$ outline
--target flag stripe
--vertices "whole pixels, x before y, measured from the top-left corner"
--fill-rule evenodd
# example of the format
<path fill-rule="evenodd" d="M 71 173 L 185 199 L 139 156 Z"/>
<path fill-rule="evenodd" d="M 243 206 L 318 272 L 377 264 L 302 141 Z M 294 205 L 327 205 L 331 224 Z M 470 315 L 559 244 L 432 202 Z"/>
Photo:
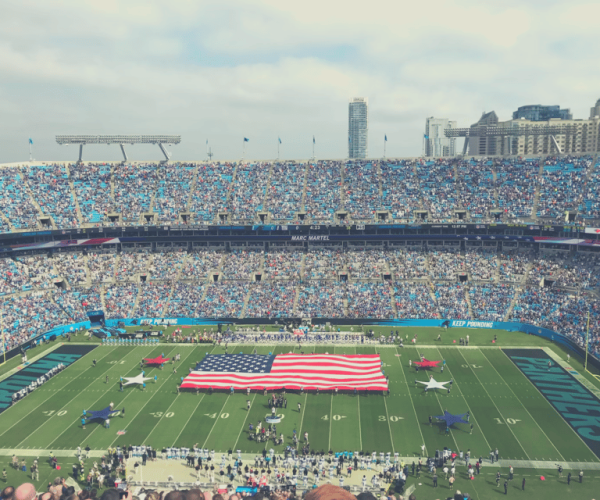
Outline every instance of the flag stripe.
<path fill-rule="evenodd" d="M 282 389 L 330 389 L 351 390 L 355 389 L 379 391 L 388 389 L 387 381 L 381 370 L 381 360 L 379 355 L 347 355 L 309 354 L 305 355 L 291 354 L 283 354 L 268 358 L 272 360 L 271 369 L 254 371 L 256 363 L 246 363 L 246 358 L 239 356 L 209 358 L 208 364 L 200 363 L 184 380 L 181 387 L 185 388 L 246 389 Z M 248 360 L 256 360 L 250 354 Z M 201 365 L 209 367 L 203 370 Z M 235 370 L 228 370 L 231 366 Z"/>

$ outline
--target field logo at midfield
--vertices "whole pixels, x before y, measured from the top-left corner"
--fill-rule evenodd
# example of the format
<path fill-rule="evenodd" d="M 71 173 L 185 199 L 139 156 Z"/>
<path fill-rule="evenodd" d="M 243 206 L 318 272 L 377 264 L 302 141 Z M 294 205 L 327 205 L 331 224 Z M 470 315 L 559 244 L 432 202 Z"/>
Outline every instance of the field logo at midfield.
<path fill-rule="evenodd" d="M 28 365 L 15 374 L 0 382 L 0 414 L 11 405 L 13 394 L 30 385 L 32 381 L 36 380 L 61 363 L 66 367 L 73 363 L 93 350 L 98 345 L 63 345 L 56 349 L 51 353 Z"/>
<path fill-rule="evenodd" d="M 541 349 L 505 349 L 504 351 L 513 362 L 546 398 L 562 417 L 577 433 L 595 454 L 600 458 L 600 400 L 563 368 L 559 366 Z M 549 361 L 552 361 L 552 367 L 548 366 Z"/>

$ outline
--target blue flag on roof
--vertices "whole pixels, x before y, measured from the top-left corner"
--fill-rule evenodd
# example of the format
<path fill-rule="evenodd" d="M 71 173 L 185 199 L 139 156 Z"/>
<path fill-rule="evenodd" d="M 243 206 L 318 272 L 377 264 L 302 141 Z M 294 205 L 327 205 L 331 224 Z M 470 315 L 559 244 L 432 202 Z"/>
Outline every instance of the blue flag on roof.
<path fill-rule="evenodd" d="M 428 140 L 429 138 L 430 137 L 426 134 L 424 134 L 424 138 Z"/>
<path fill-rule="evenodd" d="M 245 137 L 244 138 L 244 142 L 249 142 L 249 139 Z"/>
<path fill-rule="evenodd" d="M 313 144 L 315 144 L 315 136 L 313 136 Z"/>
<path fill-rule="evenodd" d="M 348 139 L 349 143 L 351 143 L 351 137 L 349 134 Z"/>
<path fill-rule="evenodd" d="M 280 138 L 278 138 L 279 143 L 281 144 L 282 142 Z"/>
<path fill-rule="evenodd" d="M 33 145 L 33 142 L 31 138 L 29 138 L 29 144 L 32 145 Z"/>
<path fill-rule="evenodd" d="M 385 134 L 384 139 L 387 143 L 388 138 L 387 140 L 387 135 L 386 136 Z"/>

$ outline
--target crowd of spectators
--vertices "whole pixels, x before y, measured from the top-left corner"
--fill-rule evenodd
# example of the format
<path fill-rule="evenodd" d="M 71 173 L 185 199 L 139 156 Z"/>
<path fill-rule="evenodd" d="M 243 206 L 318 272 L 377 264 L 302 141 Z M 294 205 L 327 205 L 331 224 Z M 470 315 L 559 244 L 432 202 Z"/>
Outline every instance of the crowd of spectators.
<path fill-rule="evenodd" d="M 532 252 L 511 252 L 498 253 L 498 263 L 499 277 L 500 281 L 515 282 L 520 282 L 527 271 L 527 267 L 535 258 Z"/>
<path fill-rule="evenodd" d="M 351 277 L 354 279 L 372 279 L 381 278 L 383 274 L 389 272 L 387 261 L 387 254 L 384 250 L 366 249 L 359 248 L 349 250 L 346 255 L 346 259 L 348 263 L 347 267 Z"/>
<path fill-rule="evenodd" d="M 92 283 L 110 282 L 115 279 L 115 267 L 117 256 L 115 253 L 92 253 L 88 255 L 87 262 L 90 273 Z"/>
<path fill-rule="evenodd" d="M 207 278 L 209 271 L 221 271 L 221 261 L 224 255 L 221 251 L 195 250 L 188 253 L 186 258 L 182 266 L 180 279 L 185 280 L 195 280 Z"/>
<path fill-rule="evenodd" d="M 468 305 L 465 294 L 466 290 L 464 285 L 456 284 L 449 285 L 437 284 L 436 283 L 434 291 L 440 314 L 442 319 L 454 319 L 463 320 L 470 319 Z"/>
<path fill-rule="evenodd" d="M 534 217 L 560 219 L 566 210 L 578 210 L 583 219 L 600 219 L 600 199 L 597 194 L 600 183 L 600 165 L 594 165 L 589 155 L 540 158 L 425 159 L 339 162 L 330 160 L 313 162 L 169 163 L 114 164 L 100 163 L 30 165 L 0 168 L 0 188 L 4 194 L 0 199 L 0 230 L 39 228 L 38 218 L 48 214 L 59 228 L 71 228 L 82 224 L 107 225 L 215 223 L 218 213 L 228 213 L 235 221 L 253 221 L 261 210 L 269 212 L 276 221 L 298 223 L 298 212 L 306 211 L 305 223 L 333 222 L 335 211 L 346 211 L 352 221 L 372 222 L 378 211 L 389 211 L 393 220 L 414 221 L 415 210 L 426 210 L 428 222 L 458 222 L 457 210 L 463 210 L 474 220 L 492 220 L 492 209 L 502 212 L 506 218 L 523 218 Z M 536 213 L 532 213 L 537 188 L 539 200 Z M 122 215 L 121 220 L 108 220 L 108 214 Z M 190 212 L 190 220 L 179 216 Z M 145 220 L 141 214 L 156 215 Z"/>
<path fill-rule="evenodd" d="M 191 318 L 196 316 L 197 311 L 200 307 L 202 298 L 206 285 L 194 284 L 179 282 L 174 285 L 172 294 L 167 307 L 165 317 L 174 318 L 182 317 L 183 318 Z"/>
<path fill-rule="evenodd" d="M 59 290 L 53 296 L 54 300 L 73 321 L 80 322 L 88 320 L 87 311 L 94 311 L 103 310 L 101 295 L 103 290 L 98 286 L 93 286 L 89 288 L 75 288 L 68 290 Z"/>
<path fill-rule="evenodd" d="M 77 163 L 69 165 L 69 170 L 75 193 L 77 197 L 83 221 L 89 223 L 96 223 L 105 222 L 108 213 L 115 209 L 115 205 L 111 191 L 111 165 L 104 163 Z"/>
<path fill-rule="evenodd" d="M 158 252 L 151 254 L 147 270 L 151 281 L 164 280 L 171 280 L 175 279 L 183 262 L 187 255 L 184 251 L 178 250 L 167 252 Z"/>
<path fill-rule="evenodd" d="M 454 211 L 457 207 L 458 185 L 455 178 L 454 161 L 450 159 L 438 159 L 434 161 L 422 159 L 416 162 L 417 177 L 420 184 L 420 188 L 424 209 L 429 210 L 429 217 L 436 221 L 442 221 L 454 218 Z"/>
<path fill-rule="evenodd" d="M 307 164 L 291 162 L 287 163 L 277 163 L 273 164 L 269 188 L 266 200 L 266 209 L 274 220 L 297 221 L 296 213 L 300 212 L 304 188 L 305 176 Z"/>
<path fill-rule="evenodd" d="M 3 232 L 8 232 L 10 228 L 7 221 L 9 221 L 15 229 L 28 229 L 37 228 L 39 212 L 33 203 L 26 184 L 24 181 L 24 174 L 19 168 L 13 167 L 0 168 L 0 203 L 0 210 L 6 219 L 0 217 L 0 230 Z"/>
<path fill-rule="evenodd" d="M 77 218 L 76 207 L 76 202 L 69 183 L 69 177 L 67 169 L 64 165 L 54 164 L 42 166 L 24 166 L 22 172 L 29 186 L 33 198 L 42 210 L 43 214 L 51 216 L 58 227 L 66 228 L 79 226 L 80 224 Z"/>
<path fill-rule="evenodd" d="M 229 212 L 234 220 L 253 220 L 257 212 L 262 211 L 270 172 L 271 164 L 259 162 L 260 163 L 239 163 L 236 175 L 232 184 L 229 202 Z"/>
<path fill-rule="evenodd" d="M 86 284 L 88 280 L 86 261 L 82 253 L 55 253 L 51 262 L 53 263 L 58 275 L 68 280 L 70 286 L 80 286 Z"/>
<path fill-rule="evenodd" d="M 518 218 L 531 216 L 535 194 L 536 179 L 539 172 L 539 158 L 525 159 L 510 159 L 499 160 L 495 166 L 497 179 L 498 209 L 503 211 L 505 216 L 511 218 Z"/>
<path fill-rule="evenodd" d="M 135 275 L 146 274 L 150 257 L 147 252 L 121 252 L 115 276 L 117 281 L 124 281 L 131 280 Z"/>
<path fill-rule="evenodd" d="M 114 195 L 114 202 L 120 213 L 125 224 L 140 224 L 141 213 L 150 213 L 150 205 L 156 189 L 158 174 L 158 164 L 126 164 L 116 167 L 113 173 Z"/>
<path fill-rule="evenodd" d="M 427 252 L 420 250 L 406 249 L 395 249 L 389 251 L 387 255 L 388 264 L 390 269 L 394 274 L 394 279 L 424 279 L 428 277 L 427 262 Z"/>
<path fill-rule="evenodd" d="M 227 199 L 235 170 L 235 164 L 225 163 L 202 164 L 198 166 L 198 173 L 195 188 L 191 194 L 189 210 L 195 222 L 204 222 L 208 223 L 214 221 L 218 213 L 227 211 Z"/>
<path fill-rule="evenodd" d="M 558 158 L 547 158 L 544 163 L 543 172 L 539 180 L 539 199 L 537 217 L 550 217 L 558 220 L 564 217 L 565 211 L 578 209 L 589 168 L 592 164 L 592 157 L 587 156 L 579 157 L 566 156 Z"/>
<path fill-rule="evenodd" d="M 230 280 L 239 279 L 245 280 L 249 279 L 253 279 L 253 273 L 260 271 L 263 263 L 264 251 L 251 249 L 245 250 L 238 250 L 236 249 L 227 254 L 226 254 L 223 267 L 223 274 L 225 278 Z"/>
<path fill-rule="evenodd" d="M 299 251 L 287 250 L 279 251 L 275 250 L 265 254 L 264 270 L 266 278 L 273 280 L 280 280 L 299 279 L 303 255 L 303 253 Z"/>
<path fill-rule="evenodd" d="M 329 161 L 321 161 L 309 164 L 307 174 L 305 205 L 305 211 L 309 220 L 318 222 L 323 221 L 332 220 L 335 212 L 341 209 L 341 192 L 342 182 L 339 162 Z"/>
<path fill-rule="evenodd" d="M 296 281 L 292 280 L 288 281 L 260 282 L 249 283 L 249 293 L 250 293 L 246 310 L 245 317 L 254 318 L 274 318 L 289 317 L 293 316 L 294 303 L 296 294 Z"/>
<path fill-rule="evenodd" d="M 138 293 L 138 285 L 133 283 L 125 285 L 119 285 L 113 284 L 104 287 L 105 293 L 105 316 L 110 319 L 117 318 L 127 318 L 132 317 L 131 315 Z"/>
<path fill-rule="evenodd" d="M 132 312 L 132 317 L 163 317 L 163 310 L 168 301 L 172 286 L 170 282 L 167 283 L 154 284 L 144 283 L 140 284 L 140 289 L 137 307 L 135 311 Z"/>
<path fill-rule="evenodd" d="M 385 319 L 394 317 L 390 294 L 390 288 L 388 283 L 374 282 L 366 282 L 362 283 L 348 283 L 346 286 L 346 294 L 348 306 L 348 317 L 353 318 L 380 318 Z"/>
<path fill-rule="evenodd" d="M 205 297 L 197 309 L 197 316 L 205 318 L 226 317 L 238 317 L 242 311 L 248 291 L 249 282 L 228 281 L 224 281 L 208 285 Z"/>
<path fill-rule="evenodd" d="M 412 218 L 414 210 L 421 209 L 421 196 L 418 182 L 415 173 L 415 169 L 414 162 L 406 160 L 386 160 L 381 162 L 380 167 L 382 190 L 382 208 L 390 212 L 393 219 L 406 220 Z"/>
<path fill-rule="evenodd" d="M 30 283 L 21 285 L 23 290 L 35 288 L 38 289 L 46 289 L 52 287 L 52 280 L 58 277 L 58 276 L 51 263 L 46 257 L 46 255 L 38 255 L 28 256 L 19 256 L 15 258 L 16 262 L 23 265 L 18 267 L 18 272 L 21 272 L 27 275 L 29 282 Z"/>
<path fill-rule="evenodd" d="M 354 220 L 370 222 L 375 218 L 375 212 L 382 206 L 381 201 L 378 166 L 377 163 L 355 161 L 344 166 L 344 208 L 352 218 Z"/>
<path fill-rule="evenodd" d="M 493 285 L 495 284 L 488 284 L 484 285 L 472 285 L 469 289 L 469 295 L 474 319 L 500 322 L 504 320 L 515 294 L 514 287 L 507 284 Z"/>
<path fill-rule="evenodd" d="M 341 248 L 337 249 L 314 247 L 305 255 L 304 270 L 304 274 L 303 279 L 317 280 L 330 279 L 337 279 L 340 271 L 345 267 L 346 259 L 346 255 Z"/>
<path fill-rule="evenodd" d="M 316 281 L 305 281 L 299 286 L 298 301 L 296 310 L 299 317 L 312 317 L 316 318 L 325 317 L 337 318 L 345 316 L 344 300 L 345 296 L 345 291 L 342 285 L 333 281 Z"/>
<path fill-rule="evenodd" d="M 393 285 L 394 300 L 397 312 L 397 318 L 402 319 L 435 319 L 439 317 L 438 308 L 436 303 L 433 298 L 430 286 L 422 283 L 413 283 L 401 281 L 396 281 Z"/>

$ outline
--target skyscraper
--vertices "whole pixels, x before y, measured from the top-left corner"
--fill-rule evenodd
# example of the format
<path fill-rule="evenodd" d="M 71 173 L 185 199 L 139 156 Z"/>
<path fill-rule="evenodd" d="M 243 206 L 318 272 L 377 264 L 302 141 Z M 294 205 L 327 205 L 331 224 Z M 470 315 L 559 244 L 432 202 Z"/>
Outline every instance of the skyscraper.
<path fill-rule="evenodd" d="M 359 97 L 350 100 L 349 107 L 349 119 L 348 144 L 349 158 L 366 158 L 368 154 L 368 99 Z"/>
<path fill-rule="evenodd" d="M 437 157 L 456 156 L 455 145 L 456 138 L 449 138 L 444 135 L 444 130 L 456 128 L 456 121 L 450 121 L 445 118 L 440 118 L 428 117 L 426 120 L 424 157 Z"/>
<path fill-rule="evenodd" d="M 573 117 L 569 109 L 560 109 L 560 106 L 556 105 L 547 106 L 543 105 L 528 105 L 519 107 L 517 111 L 513 112 L 513 120 L 524 118 L 524 119 L 532 121 L 546 121 L 551 119 L 572 120 Z"/>

